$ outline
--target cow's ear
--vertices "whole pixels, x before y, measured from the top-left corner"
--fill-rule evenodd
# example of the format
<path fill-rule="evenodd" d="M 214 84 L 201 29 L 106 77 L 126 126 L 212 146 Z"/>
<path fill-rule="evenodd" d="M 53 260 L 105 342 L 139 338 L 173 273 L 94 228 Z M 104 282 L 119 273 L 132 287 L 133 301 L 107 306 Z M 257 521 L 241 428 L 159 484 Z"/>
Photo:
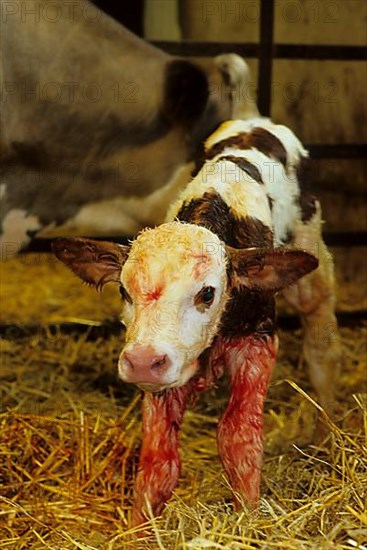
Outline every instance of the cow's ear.
<path fill-rule="evenodd" d="M 190 61 L 182 59 L 176 59 L 169 62 L 166 68 L 164 90 L 163 113 L 170 123 L 188 126 L 195 122 L 204 111 L 209 97 L 209 85 L 207 77 L 203 69 L 194 63 Z"/>
<path fill-rule="evenodd" d="M 237 119 L 256 117 L 260 116 L 257 106 L 256 99 L 252 92 L 254 88 L 252 84 L 250 70 L 244 59 L 238 55 L 233 53 L 219 55 L 214 58 L 214 62 L 222 76 L 225 91 L 227 96 L 232 96 L 232 110 L 231 119 Z M 247 91 L 243 95 L 243 90 Z"/>
<path fill-rule="evenodd" d="M 52 244 L 52 249 L 58 259 L 60 260 L 85 282 L 93 286 L 99 290 L 108 282 L 119 282 L 122 267 L 126 260 L 130 251 L 130 247 L 110 242 L 79 238 L 62 238 L 55 240 Z"/>
<path fill-rule="evenodd" d="M 318 260 L 312 255 L 305 251 L 298 249 L 288 249 L 284 248 L 266 249 L 253 248 L 249 249 L 235 249 L 230 247 L 226 247 L 227 253 L 230 263 L 230 271 L 231 281 L 233 286 L 243 286 L 253 290 L 260 290 L 273 292 L 277 292 L 296 282 L 300 278 L 318 267 Z"/>
<path fill-rule="evenodd" d="M 243 58 L 236 54 L 231 53 L 229 54 L 222 54 L 218 55 L 214 58 L 214 62 L 222 74 L 224 83 L 229 86 L 234 87 L 239 84 L 248 83 L 250 76 L 250 72 L 249 68 L 247 64 Z"/>

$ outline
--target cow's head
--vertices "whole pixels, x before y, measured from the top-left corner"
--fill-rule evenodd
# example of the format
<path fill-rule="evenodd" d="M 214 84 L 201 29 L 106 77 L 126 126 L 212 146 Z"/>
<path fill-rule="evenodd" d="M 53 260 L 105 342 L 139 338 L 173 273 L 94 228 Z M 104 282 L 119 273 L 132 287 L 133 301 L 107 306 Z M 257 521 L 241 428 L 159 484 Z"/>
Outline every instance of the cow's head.
<path fill-rule="evenodd" d="M 143 231 L 130 246 L 85 239 L 58 239 L 53 246 L 56 256 L 86 282 L 98 288 L 111 281 L 119 284 L 123 301 L 122 320 L 126 327 L 126 341 L 119 360 L 119 374 L 124 381 L 134 383 L 149 392 L 184 385 L 198 370 L 198 357 L 210 345 L 218 331 L 223 314 L 233 286 L 241 286 L 260 291 L 277 292 L 317 267 L 317 259 L 302 250 L 272 249 L 235 249 L 225 246 L 214 233 L 202 227 L 178 222 L 171 222 Z"/>

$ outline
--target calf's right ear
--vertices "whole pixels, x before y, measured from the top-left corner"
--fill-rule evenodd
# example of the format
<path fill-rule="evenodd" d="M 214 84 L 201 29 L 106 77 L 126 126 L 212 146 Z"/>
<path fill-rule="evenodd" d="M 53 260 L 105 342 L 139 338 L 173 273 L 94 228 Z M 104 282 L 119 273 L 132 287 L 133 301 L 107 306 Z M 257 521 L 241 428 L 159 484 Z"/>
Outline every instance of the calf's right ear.
<path fill-rule="evenodd" d="M 78 276 L 84 281 L 99 290 L 108 282 L 120 282 L 120 276 L 122 267 L 127 259 L 131 247 L 110 242 L 79 238 L 61 238 L 56 240 L 52 244 L 52 249 L 57 258 L 60 260 Z"/>

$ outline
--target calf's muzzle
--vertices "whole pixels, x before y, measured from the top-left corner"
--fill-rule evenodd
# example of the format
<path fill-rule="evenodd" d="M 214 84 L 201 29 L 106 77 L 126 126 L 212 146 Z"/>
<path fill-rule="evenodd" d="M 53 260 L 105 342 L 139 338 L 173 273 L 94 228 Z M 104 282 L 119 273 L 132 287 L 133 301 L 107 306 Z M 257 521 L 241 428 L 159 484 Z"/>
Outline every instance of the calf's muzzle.
<path fill-rule="evenodd" d="M 125 382 L 140 384 L 164 384 L 166 374 L 171 365 L 171 359 L 165 354 L 158 354 L 156 350 L 151 346 L 137 346 L 132 349 L 128 350 L 122 352 L 119 361 L 119 369 L 120 375 Z"/>

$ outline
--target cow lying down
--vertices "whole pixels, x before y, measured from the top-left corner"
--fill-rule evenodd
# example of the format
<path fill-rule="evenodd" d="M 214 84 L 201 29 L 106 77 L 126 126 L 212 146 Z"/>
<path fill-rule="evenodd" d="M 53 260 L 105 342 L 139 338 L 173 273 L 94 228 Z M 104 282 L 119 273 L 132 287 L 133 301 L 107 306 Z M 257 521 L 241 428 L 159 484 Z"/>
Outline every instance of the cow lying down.
<path fill-rule="evenodd" d="M 263 446 L 263 406 L 278 348 L 275 321 L 274 295 L 281 290 L 302 316 L 304 331 L 304 357 L 309 366 L 312 380 L 322 405 L 330 412 L 333 400 L 333 384 L 338 372 L 340 349 L 334 310 L 333 267 L 331 257 L 321 237 L 321 214 L 319 202 L 303 190 L 300 184 L 308 154 L 291 131 L 264 118 L 225 122 L 206 142 L 206 158 L 201 169 L 169 210 L 165 223 L 153 229 L 145 229 L 130 246 L 83 239 L 60 239 L 54 243 L 55 255 L 83 280 L 99 289 L 110 281 L 119 284 L 123 302 L 122 320 L 126 328 L 126 340 L 119 359 L 119 374 L 124 381 L 136 384 L 143 390 L 143 440 L 136 482 L 132 523 L 137 526 L 147 518 L 147 501 L 155 514 L 159 514 L 177 484 L 180 471 L 178 433 L 185 409 L 193 394 L 210 386 L 226 370 L 229 374 L 231 387 L 228 405 L 218 426 L 217 435 L 219 454 L 237 501 L 242 500 L 254 508 L 258 502 Z M 323 337 L 325 330 L 334 334 L 333 343 Z"/>

